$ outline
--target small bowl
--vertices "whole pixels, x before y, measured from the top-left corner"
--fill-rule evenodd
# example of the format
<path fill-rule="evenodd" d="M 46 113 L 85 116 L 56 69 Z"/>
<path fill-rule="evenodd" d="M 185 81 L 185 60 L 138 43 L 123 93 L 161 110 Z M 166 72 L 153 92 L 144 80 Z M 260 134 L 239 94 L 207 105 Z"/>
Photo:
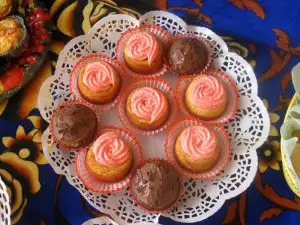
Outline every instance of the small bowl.
<path fill-rule="evenodd" d="M 23 36 L 16 47 L 9 51 L 5 53 L 1 54 L 0 53 L 0 57 L 6 57 L 8 58 L 13 57 L 17 57 L 21 55 L 27 47 L 29 42 L 29 37 L 27 29 L 24 22 L 23 18 L 19 16 L 10 16 L 4 19 L 12 18 L 17 19 L 20 23 L 22 27 L 24 30 L 24 34 Z"/>

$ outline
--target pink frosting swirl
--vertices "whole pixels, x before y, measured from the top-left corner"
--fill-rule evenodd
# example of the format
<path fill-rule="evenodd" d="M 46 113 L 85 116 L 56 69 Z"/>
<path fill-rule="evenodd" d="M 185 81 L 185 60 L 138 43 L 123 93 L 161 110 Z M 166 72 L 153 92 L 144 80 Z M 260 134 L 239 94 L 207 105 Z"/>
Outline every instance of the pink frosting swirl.
<path fill-rule="evenodd" d="M 214 109 L 222 105 L 226 99 L 226 92 L 222 83 L 219 79 L 213 76 L 206 76 L 199 79 L 197 79 L 192 85 L 192 100 L 191 98 L 192 103 L 202 108 L 209 109 Z"/>
<path fill-rule="evenodd" d="M 208 158 L 212 157 L 215 152 L 217 145 L 217 139 L 213 131 L 203 126 L 192 126 L 187 128 L 183 131 L 181 145 L 182 147 L 184 152 L 192 159 L 198 160 L 199 159 Z"/>
<path fill-rule="evenodd" d="M 94 144 L 93 149 L 93 153 L 97 162 L 102 165 L 111 166 L 120 165 L 124 163 L 128 160 L 130 152 L 129 151 L 129 145 L 120 138 L 120 134 L 116 132 L 108 132 L 103 134 L 98 138 Z"/>
<path fill-rule="evenodd" d="M 91 91 L 95 92 L 99 92 L 107 90 L 113 86 L 114 86 L 115 82 L 114 72 L 113 68 L 110 64 L 103 61 L 96 61 L 98 62 L 89 63 L 87 66 L 83 75 L 83 82 Z"/>
<path fill-rule="evenodd" d="M 159 45 L 157 41 L 152 35 L 147 32 L 139 32 L 134 34 L 128 39 L 127 44 L 127 53 L 130 58 L 137 60 L 143 60 L 148 59 L 148 63 L 150 66 L 157 54 L 158 54 L 159 50 Z"/>
<path fill-rule="evenodd" d="M 167 104 L 168 104 L 166 99 L 161 92 L 158 91 L 152 88 L 146 87 L 140 89 L 135 92 L 134 93 L 131 98 L 131 104 L 132 112 L 138 117 L 142 119 L 149 120 L 150 120 L 150 124 L 151 123 L 164 114 L 167 108 Z"/>

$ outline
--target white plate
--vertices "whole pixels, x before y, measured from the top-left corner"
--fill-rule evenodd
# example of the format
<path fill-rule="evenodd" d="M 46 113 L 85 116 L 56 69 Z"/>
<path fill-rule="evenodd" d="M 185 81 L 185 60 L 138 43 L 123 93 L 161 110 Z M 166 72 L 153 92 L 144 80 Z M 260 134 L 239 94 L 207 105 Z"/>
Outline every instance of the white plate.
<path fill-rule="evenodd" d="M 178 17 L 170 13 L 161 11 L 155 11 L 144 14 L 139 20 L 127 15 L 114 15 L 106 17 L 95 24 L 87 35 L 76 37 L 65 46 L 59 57 L 54 75 L 46 80 L 39 93 L 38 104 L 41 114 L 48 123 L 53 112 L 58 105 L 73 98 L 69 89 L 69 75 L 76 62 L 86 55 L 93 53 L 100 53 L 114 58 L 116 44 L 122 33 L 128 29 L 144 24 L 152 24 L 160 26 L 165 29 L 172 35 L 179 33 L 192 33 L 202 37 L 211 43 L 213 56 L 212 67 L 225 72 L 236 82 L 239 95 L 239 106 L 235 117 L 224 126 L 229 134 L 232 144 L 232 150 L 231 161 L 222 173 L 213 180 L 199 181 L 184 179 L 185 192 L 179 206 L 171 212 L 162 215 L 176 221 L 189 223 L 201 221 L 212 215 L 221 208 L 225 201 L 240 194 L 248 188 L 255 176 L 258 163 L 256 149 L 262 145 L 268 136 L 270 126 L 269 115 L 261 100 L 257 95 L 258 90 L 256 77 L 250 65 L 242 58 L 234 53 L 230 53 L 224 41 L 212 31 L 203 27 L 189 26 Z M 56 173 L 65 175 L 70 184 L 76 188 L 90 204 L 100 211 L 110 215 L 120 224 L 146 222 L 157 223 L 161 214 L 147 214 L 134 204 L 127 189 L 113 194 L 96 194 L 87 190 L 77 176 L 74 170 L 74 162 L 75 152 L 60 151 L 57 145 L 48 145 L 49 130 L 45 130 L 42 138 L 43 150 L 46 157 Z M 138 138 L 142 145 L 145 158 L 154 157 L 166 157 L 163 150 L 165 135 L 165 131 L 155 136 Z M 113 108 L 101 115 L 103 125 L 122 126 L 117 116 L 116 109 Z M 161 77 L 169 82 L 174 88 L 178 78 L 169 72 Z"/>

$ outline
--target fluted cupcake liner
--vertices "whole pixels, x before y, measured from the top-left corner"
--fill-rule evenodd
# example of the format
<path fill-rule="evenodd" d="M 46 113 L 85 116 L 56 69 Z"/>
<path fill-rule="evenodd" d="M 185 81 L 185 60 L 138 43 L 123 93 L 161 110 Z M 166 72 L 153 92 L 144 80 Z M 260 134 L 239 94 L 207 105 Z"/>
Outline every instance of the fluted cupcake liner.
<path fill-rule="evenodd" d="M 171 127 L 167 130 L 165 146 L 165 152 L 168 159 L 176 169 L 180 175 L 182 175 L 192 179 L 199 180 L 204 180 L 211 179 L 215 177 L 221 173 L 229 162 L 231 154 L 231 143 L 229 139 L 228 134 L 222 126 L 217 124 L 203 123 L 196 119 L 192 118 L 183 118 L 173 123 Z M 211 169 L 204 172 L 194 173 L 184 168 L 178 163 L 174 153 L 174 149 L 176 141 L 181 132 L 186 128 L 192 126 L 196 125 L 204 125 L 208 127 L 213 131 L 216 136 L 218 140 L 218 145 L 220 149 L 220 155 L 218 161 Z"/>
<path fill-rule="evenodd" d="M 133 193 L 132 186 L 133 188 L 132 182 L 134 181 L 132 180 L 131 179 L 130 188 L 130 192 L 131 196 L 134 201 L 134 203 L 140 207 L 144 212 L 149 213 L 153 213 L 164 214 L 169 212 L 173 210 L 179 203 L 181 198 L 182 198 L 184 189 L 182 181 L 180 178 L 180 174 L 177 172 L 176 168 L 174 168 L 174 164 L 170 161 L 162 158 L 157 157 L 151 158 L 150 158 L 146 160 L 137 168 L 135 170 L 132 175 L 133 178 L 139 168 L 143 167 L 146 163 L 153 162 L 162 162 L 162 161 L 167 163 L 175 169 L 175 171 L 180 181 L 180 189 L 178 197 L 174 203 L 170 206 L 167 208 L 163 210 L 150 210 L 141 205 L 136 198 Z"/>
<path fill-rule="evenodd" d="M 205 75 L 214 76 L 218 78 L 223 84 L 225 88 L 227 95 L 228 101 L 226 109 L 221 116 L 215 119 L 210 120 L 206 119 L 203 119 L 191 113 L 186 106 L 185 99 L 186 91 L 188 87 L 195 77 L 196 76 L 181 76 L 178 80 L 176 86 L 176 96 L 179 106 L 180 109 L 183 114 L 187 116 L 199 119 L 199 120 L 208 121 L 212 123 L 225 123 L 229 121 L 229 120 L 233 118 L 237 110 L 238 104 L 238 92 L 235 84 L 233 80 L 225 73 L 221 71 L 213 70 L 208 70 L 204 73 L 198 75 Z"/>
<path fill-rule="evenodd" d="M 169 126 L 176 117 L 178 112 L 177 102 L 176 99 L 175 94 L 170 84 L 164 80 L 159 78 L 139 78 L 132 81 L 124 90 L 121 94 L 120 99 L 118 103 L 118 116 L 121 122 L 125 128 L 131 131 L 136 134 L 146 136 L 150 136 L 155 135 L 164 130 Z M 147 87 L 154 88 L 162 92 L 166 97 L 168 101 L 169 105 L 169 113 L 168 118 L 164 124 L 160 128 L 153 130 L 143 130 L 138 128 L 132 124 L 127 116 L 126 111 L 126 104 L 128 97 L 131 93 L 133 91 L 138 88 L 142 88 Z"/>
<path fill-rule="evenodd" d="M 193 34 L 178 34 L 174 36 L 173 36 L 169 43 L 168 42 L 168 46 L 174 41 L 180 38 L 194 38 L 198 40 L 203 43 L 204 46 L 206 47 L 208 55 L 208 58 L 206 66 L 201 70 L 195 72 L 191 74 L 182 74 L 175 71 L 169 64 L 167 58 L 167 54 L 165 54 L 165 56 L 164 60 L 167 67 L 171 72 L 177 76 L 181 76 L 185 75 L 190 76 L 195 76 L 206 71 L 210 66 L 212 62 L 212 56 L 211 47 L 209 42 L 203 38 L 195 35 Z"/>
<path fill-rule="evenodd" d="M 126 71 L 125 71 L 123 66 L 117 61 L 112 58 L 99 54 L 91 54 L 84 57 L 76 63 L 70 74 L 70 80 L 69 82 L 70 90 L 73 96 L 77 99 L 79 99 L 90 104 L 94 107 L 96 111 L 101 112 L 107 111 L 111 108 L 116 105 L 117 101 L 119 100 L 120 94 L 122 90 L 122 87 L 124 87 L 124 83 L 126 78 Z M 108 63 L 112 65 L 116 70 L 120 76 L 122 80 L 121 89 L 120 87 L 119 93 L 115 98 L 114 100 L 108 103 L 102 104 L 97 104 L 90 102 L 83 98 L 79 91 L 78 86 L 78 77 L 82 68 L 83 67 L 87 64 L 96 61 L 103 61 Z"/>
<path fill-rule="evenodd" d="M 152 25 L 143 25 L 138 27 L 130 29 L 129 29 L 123 33 L 117 43 L 116 50 L 116 56 L 118 61 L 124 65 L 125 70 L 128 75 L 135 78 L 142 77 L 156 77 L 163 76 L 167 71 L 167 67 L 165 63 L 164 62 L 162 68 L 158 71 L 154 73 L 148 74 L 143 74 L 137 73 L 131 70 L 127 65 L 124 58 L 124 50 L 126 42 L 130 36 L 134 33 L 143 31 L 147 31 L 151 33 L 161 40 L 164 45 L 164 48 L 166 48 L 168 43 L 171 41 L 171 37 L 169 33 L 160 27 Z"/>
<path fill-rule="evenodd" d="M 88 103 L 80 100 L 71 100 L 73 101 L 68 101 L 58 106 L 51 117 L 49 124 L 49 129 L 51 138 L 50 142 L 53 142 L 50 144 L 57 143 L 61 150 L 78 150 L 89 147 L 92 143 L 86 146 L 78 148 L 66 146 L 53 135 L 53 118 L 55 118 L 56 114 L 66 106 L 77 104 L 85 105 L 86 106 L 90 108 L 94 113 L 97 119 L 97 131 L 96 133 L 95 131 L 95 135 L 94 140 L 97 136 L 97 133 L 98 132 L 100 128 L 100 115 L 91 104 Z"/>
<path fill-rule="evenodd" d="M 137 139 L 133 135 L 126 131 L 120 128 L 111 126 L 105 126 L 100 129 L 99 136 L 107 132 L 113 131 L 120 133 L 121 139 L 128 143 L 133 154 L 133 163 L 132 168 L 129 174 L 121 180 L 117 182 L 113 182 L 109 183 L 107 182 L 103 182 L 99 180 L 92 174 L 88 170 L 86 166 L 86 155 L 89 148 L 82 149 L 77 155 L 75 159 L 75 169 L 77 174 L 79 178 L 88 190 L 95 192 L 102 193 L 110 193 L 119 191 L 125 189 L 129 184 L 134 171 L 142 164 L 143 159 L 143 155 L 141 146 Z"/>

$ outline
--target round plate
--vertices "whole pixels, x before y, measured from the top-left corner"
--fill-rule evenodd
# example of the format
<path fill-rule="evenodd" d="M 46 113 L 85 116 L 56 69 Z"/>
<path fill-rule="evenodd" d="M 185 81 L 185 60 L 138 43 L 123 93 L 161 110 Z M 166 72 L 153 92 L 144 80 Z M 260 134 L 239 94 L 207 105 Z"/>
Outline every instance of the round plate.
<path fill-rule="evenodd" d="M 212 31 L 203 27 L 188 26 L 178 17 L 170 13 L 161 11 L 154 11 L 143 14 L 139 20 L 127 15 L 114 15 L 108 16 L 97 22 L 86 35 L 78 36 L 70 41 L 61 52 L 57 62 L 55 74 L 45 81 L 40 90 L 38 100 L 38 106 L 42 116 L 46 121 L 50 121 L 57 106 L 74 98 L 70 91 L 69 84 L 69 73 L 80 59 L 93 53 L 101 54 L 111 57 L 115 57 L 116 44 L 122 33 L 131 28 L 146 24 L 161 26 L 171 34 L 191 32 L 210 41 L 213 58 L 212 63 L 213 68 L 224 72 L 234 80 L 239 94 L 239 106 L 234 118 L 226 123 L 224 127 L 229 135 L 232 148 L 231 161 L 218 176 L 210 180 L 194 180 L 183 177 L 185 191 L 179 204 L 173 211 L 163 214 L 163 216 L 179 222 L 191 223 L 201 221 L 212 215 L 220 209 L 226 200 L 241 194 L 253 182 L 258 166 L 258 158 L 255 150 L 263 144 L 269 135 L 270 123 L 268 112 L 257 94 L 258 90 L 256 77 L 250 65 L 242 58 L 234 53 L 228 52 L 228 48 L 221 38 Z M 98 210 L 111 216 L 120 224 L 126 224 L 130 222 L 149 222 L 158 223 L 161 214 L 156 213 L 146 213 L 134 204 L 128 190 L 107 194 L 98 194 L 86 189 L 74 170 L 74 153 L 62 151 L 56 143 L 49 144 L 49 128 L 43 133 L 42 140 L 43 150 L 45 156 L 56 173 L 65 175 L 70 184 L 76 188 L 86 200 L 90 204 Z M 167 158 L 162 148 L 165 142 L 166 132 L 162 132 L 154 136 L 137 136 L 143 148 L 143 154 L 145 159 L 156 157 Z M 101 113 L 102 126 L 105 125 L 123 127 L 118 119 L 117 110 L 113 107 L 110 111 Z M 165 80 L 174 88 L 178 77 L 168 73 L 160 78 Z"/>

